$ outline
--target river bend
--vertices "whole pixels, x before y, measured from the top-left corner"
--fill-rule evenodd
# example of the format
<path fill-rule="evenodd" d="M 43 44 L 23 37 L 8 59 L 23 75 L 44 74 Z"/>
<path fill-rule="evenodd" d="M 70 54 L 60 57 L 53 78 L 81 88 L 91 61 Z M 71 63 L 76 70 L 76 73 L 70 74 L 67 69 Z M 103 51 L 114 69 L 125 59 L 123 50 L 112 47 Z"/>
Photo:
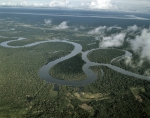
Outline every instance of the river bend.
<path fill-rule="evenodd" d="M 88 53 L 92 52 L 92 51 L 100 49 L 101 48 L 94 49 L 84 52 L 82 52 L 82 46 L 80 44 L 73 42 L 72 42 L 65 40 L 56 40 L 40 41 L 33 43 L 22 46 L 12 46 L 8 45 L 8 43 L 21 40 L 25 40 L 27 38 L 23 38 L 21 37 L 16 40 L 13 40 L 2 42 L 0 45 L 1 46 L 8 48 L 18 48 L 29 47 L 44 43 L 51 42 L 59 42 L 68 43 L 75 46 L 74 50 L 71 53 L 65 56 L 50 62 L 46 65 L 40 68 L 38 75 L 47 82 L 50 83 L 65 85 L 74 86 L 80 86 L 88 84 L 90 84 L 96 80 L 97 78 L 97 74 L 94 73 L 90 68 L 90 67 L 95 66 L 105 66 L 113 70 L 123 74 L 125 75 L 132 76 L 137 78 L 146 80 L 150 81 L 150 77 L 141 75 L 134 73 L 131 72 L 118 67 L 110 64 L 106 64 L 91 62 L 87 57 Z M 82 53 L 82 60 L 83 60 L 87 63 L 85 63 L 82 68 L 84 72 L 87 76 L 88 77 L 84 80 L 78 81 L 70 81 L 53 78 L 49 73 L 49 70 L 55 65 L 72 57 L 80 53 L 81 53 Z M 119 59 L 119 61 L 127 57 L 129 57 L 133 55 L 129 52 L 124 50 L 121 51 L 125 51 L 125 55 L 117 57 L 113 59 L 112 59 L 111 63 L 117 59 Z M 102 78 L 104 73 L 102 69 L 101 71 L 102 73 Z"/>

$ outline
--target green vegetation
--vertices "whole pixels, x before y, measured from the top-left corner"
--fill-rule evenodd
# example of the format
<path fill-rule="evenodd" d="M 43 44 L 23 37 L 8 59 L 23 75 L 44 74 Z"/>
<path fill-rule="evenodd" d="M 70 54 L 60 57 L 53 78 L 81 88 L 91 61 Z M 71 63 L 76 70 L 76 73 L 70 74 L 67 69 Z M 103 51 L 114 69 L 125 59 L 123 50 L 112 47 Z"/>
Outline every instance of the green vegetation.
<path fill-rule="evenodd" d="M 96 38 L 91 36 L 90 37 L 84 36 L 83 37 L 83 33 L 81 36 L 79 35 L 80 36 L 76 35 L 78 36 L 74 35 L 73 37 L 69 38 L 70 39 L 74 42 L 75 42 L 81 45 L 83 49 L 81 50 L 84 51 L 85 51 L 97 48 L 99 47 L 99 41 L 94 39 Z M 92 45 L 88 45 L 90 44 L 92 44 L 90 43 L 96 43 Z"/>
<path fill-rule="evenodd" d="M 66 86 L 59 86 L 61 91 L 57 92 L 52 92 L 51 89 L 50 85 L 48 85 L 41 90 L 37 95 L 34 100 L 30 103 L 32 106 L 25 116 L 28 117 L 76 117 L 103 117 L 120 118 L 120 116 L 124 118 L 129 117 L 129 118 L 138 117 L 143 117 L 148 118 L 149 109 L 148 105 L 149 105 L 149 92 L 148 92 L 150 89 L 149 82 L 137 79 L 133 77 L 129 77 L 122 74 L 120 74 L 106 67 L 102 67 L 101 66 L 97 67 L 92 67 L 92 71 L 93 70 L 98 73 L 98 78 L 93 84 L 84 86 L 84 92 L 78 92 L 78 88 L 74 88 Z M 100 68 L 101 69 L 103 69 L 105 73 L 104 78 L 101 78 Z M 142 102 L 138 100 L 140 99 L 135 98 L 135 95 L 141 96 Z"/>
<path fill-rule="evenodd" d="M 57 64 L 53 67 L 50 69 L 50 73 L 54 78 L 66 80 L 72 81 L 75 80 L 81 80 L 86 79 L 86 76 L 82 69 L 82 66 L 86 63 L 82 60 L 81 55 L 82 54 L 79 54 L 69 59 L 64 61 Z"/>
<path fill-rule="evenodd" d="M 115 49 L 98 49 L 100 50 L 95 50 L 89 53 L 88 56 L 89 60 L 93 62 L 104 63 L 110 63 L 112 59 L 117 57 L 120 56 L 124 55 L 125 53 L 126 52 Z"/>
<path fill-rule="evenodd" d="M 13 46 L 22 46 L 36 42 L 36 40 L 24 39 L 26 40 L 16 41 L 8 43 L 8 45 Z"/>
<path fill-rule="evenodd" d="M 120 61 L 114 61 L 112 64 L 119 67 L 132 72 L 142 75 L 147 75 L 145 76 L 150 75 L 145 72 L 149 69 L 150 66 L 150 62 L 146 59 L 143 59 L 143 62 L 142 63 L 140 62 L 141 60 L 139 56 L 135 54 L 133 54 L 132 59 L 133 60 L 130 60 L 127 64 L 126 61 L 128 59 L 124 59 Z"/>
<path fill-rule="evenodd" d="M 104 78 L 102 79 L 100 74 L 98 74 L 98 80 L 96 80 L 93 84 L 86 86 L 85 87 L 85 93 L 88 92 L 90 92 L 94 94 L 99 93 L 106 95 L 106 94 L 109 95 L 109 99 L 104 100 L 100 101 L 92 101 L 90 102 L 90 106 L 95 109 L 95 117 L 115 117 L 119 118 L 119 116 L 124 117 L 149 117 L 147 113 L 148 112 L 150 112 L 150 110 L 146 112 L 144 110 L 149 108 L 146 102 L 149 101 L 149 93 L 148 91 L 144 91 L 144 88 L 148 88 L 149 91 L 149 82 L 141 80 L 118 73 L 112 70 L 107 68 L 108 67 L 104 67 L 98 66 L 100 67 L 92 67 L 92 68 L 95 72 L 97 69 L 97 72 L 102 68 L 105 73 L 104 76 Z M 138 94 L 143 100 L 142 102 L 135 98 L 135 94 Z M 140 92 L 138 93 L 133 94 L 133 90 L 140 90 Z M 132 88 L 136 88 L 137 89 L 132 89 Z M 142 94 L 144 97 L 141 96 Z"/>
<path fill-rule="evenodd" d="M 150 98 L 149 91 L 150 89 L 149 82 L 137 79 L 133 77 L 125 76 L 105 67 L 92 67 L 92 70 L 98 74 L 98 79 L 93 83 L 89 85 L 84 86 L 84 92 L 79 92 L 80 88 L 76 87 L 75 88 L 66 86 L 59 85 L 59 91 L 53 91 L 54 85 L 52 84 L 48 84 L 40 78 L 37 75 L 39 68 L 50 61 L 54 60 L 63 56 L 70 53 L 74 46 L 64 43 L 45 43 L 29 48 L 11 49 L 0 47 L 0 58 L 1 64 L 0 73 L 0 94 L 1 92 L 0 101 L 0 117 L 19 117 L 17 118 L 25 117 L 29 118 L 31 117 L 35 118 L 40 117 L 88 117 L 116 117 L 120 118 L 121 115 L 123 118 L 130 117 L 149 117 L 150 115 L 149 104 L 150 106 L 149 99 Z M 80 62 L 81 65 L 75 66 L 74 67 L 80 66 L 84 64 L 81 59 L 81 55 L 80 54 L 57 65 L 56 66 L 64 64 L 71 63 L 71 61 L 75 61 Z M 101 77 L 101 68 L 104 72 L 104 78 Z M 60 50 L 62 51 L 55 53 L 51 53 Z M 65 66 L 69 68 L 69 65 Z"/>
<path fill-rule="evenodd" d="M 75 47 L 66 43 L 51 43 L 38 44 L 37 46 L 15 49 L 0 47 L 0 118 L 63 118 L 112 118 L 146 118 L 150 117 L 150 82 L 121 74 L 106 67 L 99 66 L 90 68 L 98 75 L 98 79 L 94 82 L 92 84 L 78 87 L 59 85 L 59 91 L 54 91 L 55 84 L 47 83 L 38 76 L 39 69 L 44 65 L 54 60 L 62 57 L 70 53 Z M 0 14 L 6 18 L 0 22 L 0 36 L 11 37 L 24 37 L 28 39 L 9 43 L 11 45 L 23 45 L 34 42 L 49 39 L 53 39 L 57 38 L 62 39 L 66 38 L 70 41 L 77 42 L 83 46 L 83 52 L 91 49 L 98 48 L 99 41 L 97 41 L 91 36 L 86 36 L 89 29 L 79 32 L 74 33 L 73 29 L 56 31 L 51 29 L 52 26 L 45 26 L 42 24 L 45 17 L 34 16 L 30 15 L 31 20 L 27 20 L 26 15 L 17 15 Z M 81 53 L 73 57 L 54 66 L 50 71 L 53 76 L 59 79 L 72 80 L 81 80 L 86 78 L 86 75 L 82 72 L 82 67 L 84 63 L 81 58 Z M 101 49 L 91 52 L 88 56 L 91 61 L 102 63 L 109 63 L 113 58 L 124 55 L 123 51 L 112 49 Z M 9 40 L 14 40 L 17 38 L 4 38 L 0 37 L 0 43 Z M 127 67 L 122 60 L 120 63 L 116 61 L 112 64 L 117 64 L 122 67 Z M 147 61 L 142 69 L 145 70 L 150 66 Z M 104 72 L 103 78 L 102 76 L 101 68 Z M 112 32 L 108 32 L 107 35 L 111 35 Z M 15 28 L 15 30 L 10 30 L 11 28 Z M 115 34 L 120 31 L 114 31 Z M 128 47 L 127 42 L 125 47 Z M 134 72 L 135 69 L 131 68 Z M 92 43 L 96 44 L 88 45 Z M 125 68 L 130 70 L 130 68 Z"/>
<path fill-rule="evenodd" d="M 39 69 L 45 64 L 56 59 L 66 55 L 70 53 L 70 51 L 72 51 L 74 47 L 72 45 L 64 43 L 45 43 L 47 44 L 42 44 L 32 47 L 28 48 L 12 49 L 0 47 L 0 94 L 1 92 L 0 99 L 0 117 L 17 117 L 19 118 L 26 114 L 34 105 L 33 102 L 29 103 L 29 101 L 35 99 L 37 95 L 41 92 L 42 92 L 45 87 L 45 86 L 49 86 L 47 89 L 48 93 L 47 94 L 49 94 L 54 97 L 58 94 L 51 90 L 53 90 L 53 85 L 46 85 L 46 82 L 39 78 L 38 73 Z M 57 51 L 60 50 L 62 51 L 55 53 L 50 53 L 53 52 Z"/>
<path fill-rule="evenodd" d="M 0 43 L 11 40 L 15 40 L 16 39 L 4 38 L 0 38 Z"/>

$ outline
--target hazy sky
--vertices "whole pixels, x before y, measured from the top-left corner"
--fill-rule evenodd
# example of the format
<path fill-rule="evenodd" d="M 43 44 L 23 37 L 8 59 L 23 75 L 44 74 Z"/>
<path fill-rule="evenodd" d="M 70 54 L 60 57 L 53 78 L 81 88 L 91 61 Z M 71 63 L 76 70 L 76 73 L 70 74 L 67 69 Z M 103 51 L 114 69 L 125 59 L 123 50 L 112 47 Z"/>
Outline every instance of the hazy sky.
<path fill-rule="evenodd" d="M 3 5 L 27 5 L 25 6 L 29 5 L 40 6 L 46 6 L 44 5 L 51 7 L 72 7 L 76 8 L 91 9 L 113 9 L 118 10 L 131 11 L 135 11 L 135 12 L 139 11 L 143 11 L 148 12 L 150 9 L 150 0 L 0 0 L 0 4 Z"/>

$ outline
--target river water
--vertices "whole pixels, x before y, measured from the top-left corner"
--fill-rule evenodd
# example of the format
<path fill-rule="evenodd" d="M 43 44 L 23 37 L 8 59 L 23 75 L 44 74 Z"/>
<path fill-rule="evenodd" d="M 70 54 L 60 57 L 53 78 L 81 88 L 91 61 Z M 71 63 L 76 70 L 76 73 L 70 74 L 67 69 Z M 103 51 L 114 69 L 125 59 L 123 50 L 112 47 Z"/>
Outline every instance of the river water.
<path fill-rule="evenodd" d="M 49 83 L 51 83 L 63 85 L 76 86 L 80 86 L 88 84 L 90 84 L 96 80 L 97 78 L 97 74 L 94 73 L 90 68 L 90 67 L 95 66 L 105 66 L 113 70 L 123 74 L 125 75 L 132 76 L 137 78 L 146 80 L 150 81 L 150 77 L 141 75 L 134 73 L 131 72 L 118 67 L 110 64 L 106 64 L 91 62 L 87 57 L 88 53 L 92 52 L 92 51 L 100 49 L 101 48 L 94 49 L 84 52 L 82 52 L 82 46 L 80 44 L 73 42 L 72 42 L 65 40 L 55 40 L 41 41 L 29 44 L 22 46 L 12 46 L 8 45 L 8 43 L 20 40 L 22 40 L 27 39 L 22 37 L 15 40 L 13 40 L 2 42 L 0 45 L 1 46 L 8 48 L 18 48 L 29 47 L 44 43 L 51 42 L 59 42 L 68 43 L 74 45 L 75 48 L 74 49 L 71 53 L 65 56 L 50 62 L 46 65 L 40 68 L 38 75 L 44 80 Z M 82 53 L 82 60 L 83 60 L 87 63 L 85 63 L 82 68 L 84 72 L 87 76 L 87 78 L 83 80 L 79 81 L 70 81 L 53 78 L 49 73 L 49 70 L 55 65 L 76 55 L 80 53 Z M 131 56 L 133 55 L 129 52 L 124 50 L 121 51 L 125 51 L 125 55 L 119 57 L 113 58 L 111 62 L 112 62 L 117 59 L 123 59 L 127 57 Z M 104 73 L 104 72 L 101 70 L 102 74 L 102 78 Z"/>

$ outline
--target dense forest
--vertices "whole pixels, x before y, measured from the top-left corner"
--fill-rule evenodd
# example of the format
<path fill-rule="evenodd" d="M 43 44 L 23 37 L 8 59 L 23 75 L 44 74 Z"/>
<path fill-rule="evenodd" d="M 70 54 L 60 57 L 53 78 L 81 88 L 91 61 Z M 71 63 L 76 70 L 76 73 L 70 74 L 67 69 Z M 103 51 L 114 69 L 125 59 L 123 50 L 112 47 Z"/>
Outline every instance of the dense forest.
<path fill-rule="evenodd" d="M 31 47 L 13 48 L 4 47 L 0 45 L 0 118 L 121 118 L 150 118 L 150 82 L 148 81 L 125 75 L 117 72 L 104 66 L 91 66 L 87 70 L 91 70 L 95 73 L 97 78 L 94 82 L 87 85 L 77 86 L 70 86 L 47 82 L 38 76 L 40 68 L 57 59 L 64 57 L 72 52 L 75 48 L 73 45 L 62 42 L 46 42 L 48 43 L 39 44 Z M 128 41 L 126 40 L 137 37 L 135 35 L 140 35 L 139 30 L 131 33 L 127 32 L 124 38 L 125 40 L 122 46 L 114 48 L 108 48 L 104 49 L 100 48 L 100 44 L 102 41 L 103 37 L 111 37 L 113 34 L 124 33 L 123 28 L 119 29 L 112 29 L 111 23 L 118 22 L 118 21 L 122 22 L 122 27 L 126 28 L 129 22 L 124 22 L 127 20 L 107 19 L 101 19 L 95 18 L 95 22 L 91 22 L 94 18 L 82 18 L 68 17 L 67 21 L 64 17 L 53 16 L 52 24 L 47 24 L 44 22 L 46 18 L 50 21 L 50 16 L 42 15 L 41 16 L 28 14 L 29 15 L 21 14 L 5 14 L 0 13 L 0 44 L 6 41 L 15 40 L 7 44 L 15 47 L 16 46 L 23 46 L 32 43 L 41 41 L 56 40 L 58 39 L 77 43 L 82 46 L 82 51 L 74 56 L 55 65 L 48 71 L 51 76 L 59 80 L 74 81 L 72 80 L 79 81 L 87 79 L 87 75 L 83 71 L 83 65 L 87 64 L 82 59 L 82 54 L 96 48 L 87 55 L 92 64 L 95 62 L 100 63 L 108 63 L 122 68 L 129 71 L 144 75 L 149 75 L 145 73 L 149 69 L 150 65 L 149 61 L 145 59 L 141 66 L 138 66 L 141 57 L 132 51 Z M 116 59 L 111 63 L 114 58 L 122 56 L 126 53 L 121 50 L 127 50 L 133 53 L 132 59 L 132 63 L 126 63 L 127 58 L 120 60 Z M 72 24 L 65 29 L 53 29 L 60 25 L 62 21 Z M 105 23 L 111 27 L 103 26 L 99 27 L 99 23 Z M 90 35 L 88 31 L 93 31 L 94 28 L 98 29 Z M 20 36 L 26 38 L 25 40 L 17 40 Z M 130 20 L 131 24 L 135 23 L 135 20 Z M 140 24 L 144 21 L 136 20 Z M 83 24 L 80 24 L 81 20 Z M 75 24 L 72 23 L 73 20 Z"/>
<path fill-rule="evenodd" d="M 52 75 L 53 77 L 58 79 L 69 80 L 69 81 L 74 80 L 81 80 L 86 79 L 86 75 L 84 73 L 82 69 L 82 66 L 86 63 L 82 60 L 81 55 L 82 54 L 79 54 L 69 59 L 64 61 L 57 64 L 53 67 L 50 70 L 51 77 Z"/>
<path fill-rule="evenodd" d="M 111 63 L 111 60 L 117 57 L 122 56 L 126 53 L 123 51 L 122 51 L 115 49 L 97 49 L 99 50 L 95 50 L 88 54 L 88 59 L 89 57 L 90 61 L 94 62 L 103 63 Z"/>

